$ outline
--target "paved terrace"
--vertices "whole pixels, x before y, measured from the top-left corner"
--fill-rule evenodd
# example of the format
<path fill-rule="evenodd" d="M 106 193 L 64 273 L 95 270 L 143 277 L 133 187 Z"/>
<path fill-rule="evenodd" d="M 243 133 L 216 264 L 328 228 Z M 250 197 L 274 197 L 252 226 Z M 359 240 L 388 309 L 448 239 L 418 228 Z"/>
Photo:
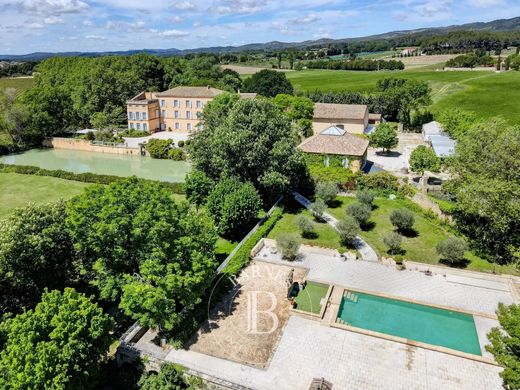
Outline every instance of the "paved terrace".
<path fill-rule="evenodd" d="M 322 377 L 333 383 L 335 389 L 467 389 L 475 390 L 503 389 L 499 375 L 501 367 L 444 353 L 327 326 L 325 321 L 321 322 L 292 315 L 286 323 L 269 365 L 264 370 L 192 351 L 174 350 L 168 353 L 166 360 L 178 363 L 211 376 L 254 389 L 306 389 L 314 377 Z M 308 279 L 376 292 L 483 313 L 492 317 L 499 302 L 513 303 L 514 299 L 507 280 L 462 272 L 428 276 L 416 270 L 397 271 L 394 267 L 366 261 L 345 261 L 334 251 L 303 246 L 300 259 L 291 263 L 282 260 L 269 247 L 276 244 L 271 240 L 264 240 L 265 246 L 255 255 L 257 260 L 309 268 Z M 476 325 L 481 341 L 492 326 L 498 326 L 498 321 L 488 318 L 480 318 Z"/>
<path fill-rule="evenodd" d="M 272 361 L 266 370 L 259 369 L 222 359 L 190 351 L 180 350 L 170 351 L 165 360 L 177 363 L 206 374 L 258 390 L 287 389 L 307 389 L 314 377 L 323 378 L 333 383 L 334 389 L 404 389 L 454 389 L 483 390 L 502 389 L 502 382 L 498 375 L 501 369 L 496 366 L 450 355 L 321 325 L 320 322 L 291 316 L 286 325 Z"/>
<path fill-rule="evenodd" d="M 470 277 L 471 273 L 467 273 L 464 277 L 447 276 L 436 274 L 430 276 L 414 270 L 408 270 L 398 271 L 395 267 L 373 262 L 363 261 L 346 261 L 334 251 L 303 246 L 298 259 L 293 262 L 283 261 L 279 253 L 274 253 L 270 248 L 276 246 L 275 240 L 264 240 L 265 246 L 256 254 L 256 259 L 283 265 L 292 265 L 310 269 L 306 279 L 352 288 L 371 291 L 442 306 L 446 306 L 494 316 L 499 302 L 510 304 L 514 303 L 514 298 L 507 281 L 478 279 Z"/>

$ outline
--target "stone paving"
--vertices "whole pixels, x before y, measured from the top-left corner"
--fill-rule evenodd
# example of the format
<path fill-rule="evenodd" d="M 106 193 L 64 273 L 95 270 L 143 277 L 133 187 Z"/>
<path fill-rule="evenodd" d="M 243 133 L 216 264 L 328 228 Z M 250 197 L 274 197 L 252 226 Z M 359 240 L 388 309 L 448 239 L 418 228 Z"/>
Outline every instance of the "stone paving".
<path fill-rule="evenodd" d="M 442 389 L 449 390 L 454 389 L 489 390 L 502 388 L 499 376 L 499 367 L 438 352 L 427 350 L 343 330 L 320 325 L 317 321 L 291 316 L 287 323 L 275 354 L 268 368 L 263 370 L 202 354 L 183 350 L 174 350 L 167 355 L 166 360 L 181 364 L 191 369 L 201 371 L 219 378 L 259 390 L 283 389 L 307 389 L 314 377 L 323 378 L 333 383 L 334 389 Z"/>
<path fill-rule="evenodd" d="M 293 262 L 289 262 L 282 260 L 279 254 L 272 254 L 268 246 L 276 245 L 274 241 L 265 240 L 267 246 L 258 253 L 257 258 L 262 260 L 285 265 L 292 265 L 309 269 L 307 279 L 351 288 L 377 292 L 438 305 L 447 306 L 490 315 L 494 315 L 499 302 L 510 304 L 514 303 L 514 299 L 506 282 L 503 283 L 503 291 L 495 288 L 487 288 L 465 284 L 450 282 L 445 276 L 436 274 L 428 276 L 421 272 L 409 270 L 398 271 L 395 267 L 373 262 L 344 260 L 339 255 L 335 257 L 330 255 L 330 250 L 322 251 L 316 248 L 310 248 L 303 246 L 299 258 Z"/>
<path fill-rule="evenodd" d="M 328 326 L 323 322 L 291 315 L 286 323 L 272 357 L 265 370 L 189 350 L 171 350 L 165 359 L 214 377 L 254 389 L 307 389 L 313 378 L 324 378 L 333 383 L 334 389 L 448 389 L 462 389 L 475 390 L 502 389 L 501 367 L 448 354 L 349 331 Z M 499 302 L 513 303 L 514 299 L 506 281 L 497 279 L 490 283 L 482 282 L 482 278 L 467 276 L 460 278 L 448 278 L 440 273 L 428 276 L 421 272 L 409 270 L 399 271 L 394 267 L 368 261 L 346 261 L 335 251 L 303 246 L 299 258 L 294 262 L 283 261 L 270 247 L 276 244 L 271 240 L 264 240 L 265 245 L 256 256 L 256 260 L 309 269 L 307 279 L 353 288 L 378 292 L 410 299 L 482 313 L 493 316 Z M 490 328 L 499 324 L 494 318 L 475 317 L 479 338 L 483 341 Z"/>

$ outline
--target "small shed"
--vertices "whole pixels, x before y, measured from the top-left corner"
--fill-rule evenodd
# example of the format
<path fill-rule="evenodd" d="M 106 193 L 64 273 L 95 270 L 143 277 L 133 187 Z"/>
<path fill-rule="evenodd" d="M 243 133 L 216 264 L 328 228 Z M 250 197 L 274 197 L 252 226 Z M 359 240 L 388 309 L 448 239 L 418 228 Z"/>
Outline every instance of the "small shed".
<path fill-rule="evenodd" d="M 441 158 L 444 157 L 448 157 L 453 155 L 455 151 L 456 141 L 449 136 L 444 131 L 441 124 L 435 121 L 423 125 L 422 130 L 424 141 L 428 143 L 432 148 L 437 156 Z"/>
<path fill-rule="evenodd" d="M 443 130 L 442 126 L 439 122 L 435 121 L 434 121 L 427 123 L 422 126 L 422 132 L 424 141 L 428 142 L 429 141 L 431 136 L 439 135 L 443 135 Z"/>

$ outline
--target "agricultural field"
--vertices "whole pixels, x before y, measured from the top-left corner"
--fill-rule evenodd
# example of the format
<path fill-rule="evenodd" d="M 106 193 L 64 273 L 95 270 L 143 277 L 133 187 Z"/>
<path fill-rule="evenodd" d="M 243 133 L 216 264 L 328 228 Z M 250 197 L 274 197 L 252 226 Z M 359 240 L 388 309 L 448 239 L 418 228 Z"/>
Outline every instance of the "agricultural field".
<path fill-rule="evenodd" d="M 520 124 L 520 112 L 515 105 L 520 99 L 520 72 L 511 72 L 497 73 L 489 71 L 452 71 L 448 72 L 438 71 L 433 71 L 427 68 L 419 68 L 414 70 L 369 72 L 357 71 L 313 70 L 286 73 L 297 90 L 304 91 L 322 90 L 327 91 L 347 91 L 370 92 L 375 91 L 377 80 L 389 77 L 396 77 L 426 81 L 431 85 L 433 102 L 431 109 L 434 112 L 451 107 L 458 107 L 465 110 L 472 111 L 484 118 L 496 116 L 502 116 L 512 124 Z"/>
<path fill-rule="evenodd" d="M 14 173 L 0 173 L 0 218 L 3 218 L 16 208 L 23 207 L 30 203 L 42 204 L 52 202 L 61 199 L 68 199 L 82 192 L 90 184 L 51 177 L 18 174 Z"/>
<path fill-rule="evenodd" d="M 0 89 L 7 88 L 15 88 L 19 94 L 28 89 L 32 87 L 34 80 L 32 77 L 19 77 L 15 78 L 0 78 Z"/>

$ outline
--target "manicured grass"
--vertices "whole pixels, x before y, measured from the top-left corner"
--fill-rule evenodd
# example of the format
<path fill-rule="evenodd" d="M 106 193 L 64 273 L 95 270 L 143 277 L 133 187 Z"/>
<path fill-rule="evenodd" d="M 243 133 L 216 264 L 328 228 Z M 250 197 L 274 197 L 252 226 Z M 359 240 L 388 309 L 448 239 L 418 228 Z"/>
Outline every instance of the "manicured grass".
<path fill-rule="evenodd" d="M 50 177 L 18 174 L 14 173 L 0 173 L 0 218 L 4 217 L 14 209 L 19 207 L 23 207 L 30 203 L 42 204 L 55 201 L 59 199 L 68 199 L 82 192 L 84 188 L 92 184 L 72 181 Z"/>
<path fill-rule="evenodd" d="M 346 250 L 340 243 L 339 236 L 335 230 L 331 226 L 324 222 L 316 222 L 312 216 L 308 211 L 291 200 L 285 208 L 283 216 L 276 224 L 269 234 L 267 238 L 275 239 L 282 234 L 293 234 L 299 236 L 302 244 L 307 245 L 324 247 L 338 250 L 342 252 Z M 314 221 L 315 227 L 315 236 L 311 238 L 304 238 L 300 236 L 299 229 L 296 222 L 299 215 L 304 215 Z"/>
<path fill-rule="evenodd" d="M 320 313 L 321 309 L 321 305 L 320 301 L 326 296 L 329 286 L 328 285 L 314 282 L 307 282 L 306 287 L 298 292 L 298 295 L 294 298 L 297 305 L 296 309 L 316 314 Z"/>
<path fill-rule="evenodd" d="M 14 88 L 17 90 L 17 94 L 19 94 L 28 89 L 31 88 L 34 83 L 34 79 L 32 78 L 25 78 L 19 77 L 21 78 L 0 78 L 0 89 L 7 88 Z"/>
<path fill-rule="evenodd" d="M 238 242 L 228 240 L 224 238 L 220 237 L 219 237 L 216 244 L 216 248 L 215 253 L 218 261 L 220 262 L 224 260 L 233 250 L 238 244 Z"/>
<path fill-rule="evenodd" d="M 395 229 L 390 221 L 390 215 L 395 209 L 405 208 L 413 212 L 415 218 L 414 229 L 417 235 L 404 237 L 402 247 L 405 252 L 402 256 L 403 259 L 423 263 L 438 264 L 440 259 L 436 251 L 436 245 L 442 240 L 455 235 L 452 227 L 443 224 L 437 219 L 427 217 L 416 204 L 406 199 L 398 199 L 392 200 L 385 198 L 377 198 L 374 203 L 374 207 L 370 221 L 372 225 L 360 234 L 381 256 L 389 256 L 387 252 L 388 248 L 383 238 Z M 467 251 L 466 258 L 468 260 L 467 269 L 489 272 L 493 270 L 493 264 L 479 257 L 475 253 Z M 337 218 L 343 218 L 346 214 L 347 205 L 357 202 L 354 197 L 337 197 L 339 206 L 328 211 Z M 508 267 L 496 267 L 497 272 L 511 273 L 512 269 Z"/>
<path fill-rule="evenodd" d="M 391 71 L 369 72 L 324 70 L 310 70 L 286 73 L 297 90 L 304 91 L 345 91 L 372 92 L 376 90 L 376 84 L 378 80 L 390 77 L 394 77 L 426 81 L 431 85 L 433 102 L 431 109 L 434 113 L 449 108 L 455 107 L 474 112 L 482 118 L 488 118 L 496 116 L 502 116 L 509 122 L 513 124 L 520 124 L 520 112 L 517 108 L 517 103 L 520 99 L 520 72 L 512 72 L 497 73 L 489 71 L 433 71 L 427 68 L 419 68 L 401 71 Z"/>

